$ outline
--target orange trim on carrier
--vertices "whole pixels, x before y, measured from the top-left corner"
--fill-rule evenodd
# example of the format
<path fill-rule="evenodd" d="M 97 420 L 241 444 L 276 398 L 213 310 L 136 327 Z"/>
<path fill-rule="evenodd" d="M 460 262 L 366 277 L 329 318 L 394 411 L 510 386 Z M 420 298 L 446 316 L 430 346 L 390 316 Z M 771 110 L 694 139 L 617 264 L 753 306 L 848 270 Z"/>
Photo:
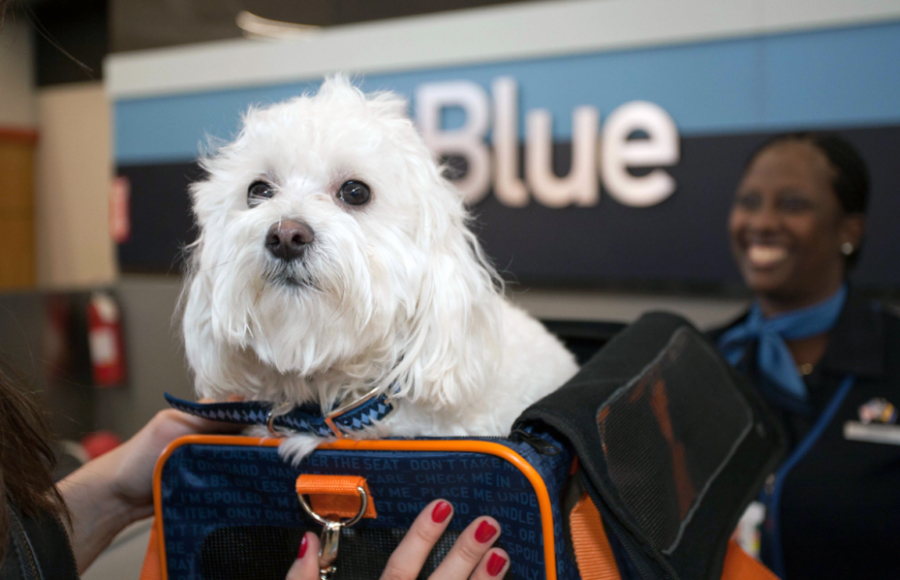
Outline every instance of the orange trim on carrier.
<path fill-rule="evenodd" d="M 514 451 L 501 444 L 485 441 L 463 440 L 363 440 L 341 439 L 330 443 L 320 445 L 317 449 L 334 450 L 350 450 L 354 449 L 374 451 L 470 452 L 497 456 L 514 465 L 527 478 L 534 488 L 541 514 L 544 545 L 546 580 L 556 580 L 556 560 L 551 501 L 543 479 L 529 463 Z M 161 507 L 161 483 L 163 468 L 166 461 L 176 449 L 184 445 L 199 444 L 276 447 L 280 444 L 281 439 L 212 435 L 192 435 L 178 438 L 168 446 L 159 458 L 154 471 L 153 486 L 155 513 L 154 529 L 151 538 L 155 535 L 158 554 L 159 580 L 167 580 L 165 544 Z M 142 574 L 141 580 L 150 580 L 151 576 Z M 148 563 L 145 559 L 145 572 Z"/>

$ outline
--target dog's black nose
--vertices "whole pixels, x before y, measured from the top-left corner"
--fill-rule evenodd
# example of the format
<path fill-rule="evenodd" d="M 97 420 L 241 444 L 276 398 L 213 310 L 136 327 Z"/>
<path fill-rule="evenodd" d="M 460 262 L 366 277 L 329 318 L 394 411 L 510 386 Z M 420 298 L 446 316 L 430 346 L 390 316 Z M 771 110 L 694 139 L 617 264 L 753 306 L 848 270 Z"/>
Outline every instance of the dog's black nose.
<path fill-rule="evenodd" d="M 301 256 L 307 247 L 314 239 L 313 231 L 308 225 L 294 220 L 282 220 L 272 225 L 268 231 L 265 241 L 266 248 L 275 257 L 285 261 L 290 261 Z"/>

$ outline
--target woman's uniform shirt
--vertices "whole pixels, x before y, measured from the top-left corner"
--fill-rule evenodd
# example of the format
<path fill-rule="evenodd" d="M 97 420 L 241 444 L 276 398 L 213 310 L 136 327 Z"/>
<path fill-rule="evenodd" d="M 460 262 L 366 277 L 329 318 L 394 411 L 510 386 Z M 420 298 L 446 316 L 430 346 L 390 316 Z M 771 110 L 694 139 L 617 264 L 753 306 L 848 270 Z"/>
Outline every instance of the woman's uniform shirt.
<path fill-rule="evenodd" d="M 789 457 L 808 434 L 847 376 L 853 375 L 855 382 L 834 416 L 814 445 L 784 478 L 780 505 L 781 539 L 785 580 L 838 578 L 859 579 L 900 578 L 900 446 L 847 440 L 843 434 L 844 422 L 860 420 L 858 408 L 875 398 L 883 398 L 900 407 L 900 318 L 890 313 L 880 303 L 862 300 L 851 292 L 833 330 L 824 356 L 804 379 L 808 390 L 807 403 L 794 399 L 772 384 L 756 369 L 756 348 L 750 347 L 736 368 L 748 376 L 780 420 L 786 433 Z M 772 514 L 768 513 L 763 526 L 761 553 L 763 562 L 772 567 Z M 714 341 L 730 326 L 711 332 Z"/>

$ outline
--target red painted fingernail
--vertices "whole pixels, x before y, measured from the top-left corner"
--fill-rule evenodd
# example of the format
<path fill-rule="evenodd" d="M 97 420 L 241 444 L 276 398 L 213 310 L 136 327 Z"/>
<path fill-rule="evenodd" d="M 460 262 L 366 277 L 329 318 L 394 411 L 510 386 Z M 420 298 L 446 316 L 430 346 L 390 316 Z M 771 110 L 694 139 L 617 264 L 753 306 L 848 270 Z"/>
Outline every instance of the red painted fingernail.
<path fill-rule="evenodd" d="M 491 539 L 497 533 L 497 529 L 485 520 L 479 524 L 479 525 L 475 533 L 475 539 L 480 543 L 484 543 Z"/>
<path fill-rule="evenodd" d="M 452 512 L 452 507 L 448 502 L 444 501 L 440 501 L 434 508 L 431 515 L 433 522 L 438 523 L 443 523 Z"/>
<path fill-rule="evenodd" d="M 298 555 L 298 559 L 302 559 L 307 551 L 308 543 L 305 533 L 300 544 Z"/>
<path fill-rule="evenodd" d="M 489 559 L 487 566 L 487 571 L 490 576 L 497 576 L 504 567 L 507 561 L 505 558 L 494 552 Z"/>

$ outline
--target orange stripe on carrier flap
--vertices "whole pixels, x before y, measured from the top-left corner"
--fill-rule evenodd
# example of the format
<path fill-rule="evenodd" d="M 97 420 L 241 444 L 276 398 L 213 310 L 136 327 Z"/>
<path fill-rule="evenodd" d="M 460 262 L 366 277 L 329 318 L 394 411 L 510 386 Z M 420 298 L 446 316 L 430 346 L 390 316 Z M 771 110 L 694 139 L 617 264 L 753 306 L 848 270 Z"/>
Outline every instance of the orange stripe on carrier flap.
<path fill-rule="evenodd" d="M 621 577 L 599 513 L 589 496 L 585 491 L 571 511 L 569 517 L 570 532 L 577 565 L 582 578 L 586 580 L 620 580 Z"/>
<path fill-rule="evenodd" d="M 621 580 L 612 549 L 609 543 L 599 512 L 588 494 L 584 493 L 571 511 L 569 517 L 571 537 L 577 565 L 581 576 L 584 580 Z M 734 540 L 730 540 L 728 546 L 722 573 L 721 580 L 779 580 L 776 576 L 762 564 L 743 551 Z"/>
<path fill-rule="evenodd" d="M 732 539 L 729 541 L 723 568 L 722 576 L 722 580 L 778 580 L 777 576 L 762 564 L 749 555 Z"/>
<path fill-rule="evenodd" d="M 322 517 L 333 515 L 343 518 L 351 518 L 357 515 L 360 509 L 361 499 L 357 488 L 361 486 L 368 496 L 368 504 L 363 518 L 377 518 L 375 503 L 366 481 L 362 476 L 353 476 L 301 474 L 296 481 L 297 494 L 309 496 L 313 510 Z"/>

